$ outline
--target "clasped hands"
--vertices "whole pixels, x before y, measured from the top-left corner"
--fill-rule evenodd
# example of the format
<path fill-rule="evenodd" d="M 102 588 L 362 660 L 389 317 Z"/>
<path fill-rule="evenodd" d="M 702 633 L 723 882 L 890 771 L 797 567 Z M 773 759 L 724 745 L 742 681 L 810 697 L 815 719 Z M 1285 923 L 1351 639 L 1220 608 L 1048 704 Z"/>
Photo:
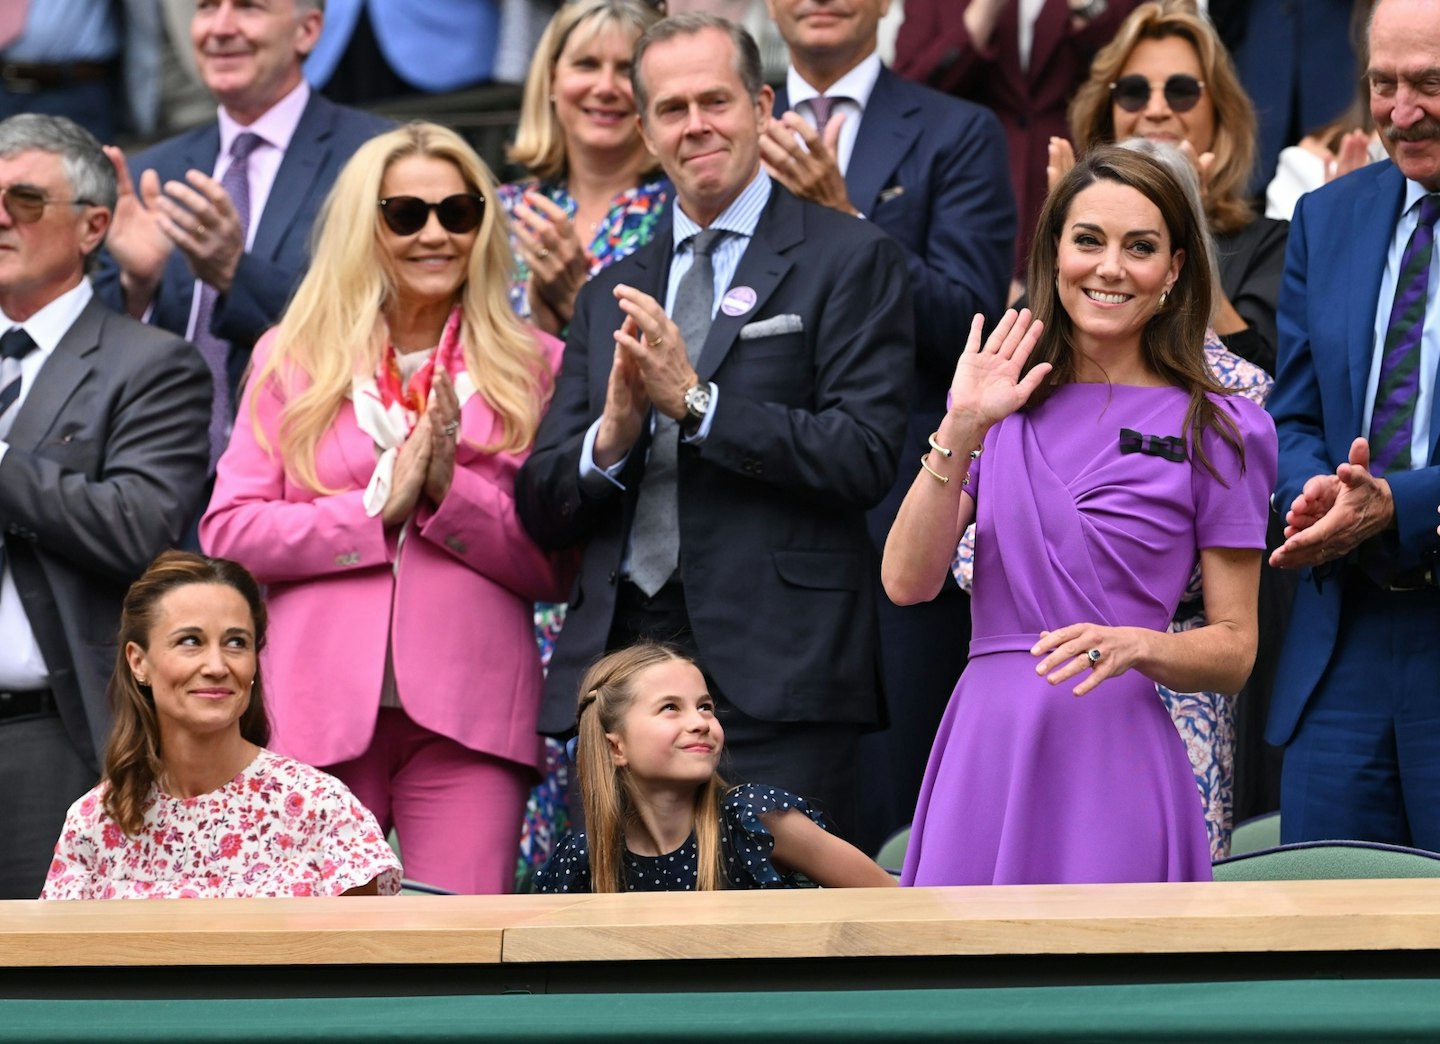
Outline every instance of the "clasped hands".
<path fill-rule="evenodd" d="M 606 399 L 594 445 L 594 463 L 601 468 L 611 467 L 626 455 L 639 438 L 650 406 L 677 421 L 686 416 L 685 392 L 700 381 L 689 359 L 688 349 L 679 330 L 656 299 L 634 288 L 620 284 L 612 291 L 626 317 L 614 335 L 615 349 L 607 386 Z"/>
<path fill-rule="evenodd" d="M 138 194 L 122 151 L 112 145 L 104 148 L 117 173 L 117 201 L 106 245 L 122 269 L 122 281 L 128 297 L 133 293 L 141 298 L 132 313 L 147 305 L 160 281 L 172 248 L 181 250 L 194 276 L 223 294 L 229 290 L 245 247 L 246 231 L 229 196 L 218 181 L 197 169 L 188 170 L 184 182 L 172 180 L 161 184 L 154 169 L 142 172 Z"/>
<path fill-rule="evenodd" d="M 1387 481 L 1372 475 L 1369 469 L 1370 454 L 1367 440 L 1361 436 L 1352 442 L 1348 460 L 1340 464 L 1333 475 L 1318 475 L 1308 480 L 1287 511 L 1284 543 L 1270 557 L 1270 565 L 1279 568 L 1303 568 L 1342 558 L 1366 540 L 1388 528 L 1394 522 L 1394 503 Z"/>
<path fill-rule="evenodd" d="M 438 506 L 449 492 L 454 474 L 457 433 L 460 421 L 460 407 L 453 383 L 447 373 L 437 369 L 432 377 L 430 402 L 414 428 L 399 449 L 392 474 L 390 493 L 381 512 L 385 527 L 397 525 L 414 514 L 422 495 Z"/>

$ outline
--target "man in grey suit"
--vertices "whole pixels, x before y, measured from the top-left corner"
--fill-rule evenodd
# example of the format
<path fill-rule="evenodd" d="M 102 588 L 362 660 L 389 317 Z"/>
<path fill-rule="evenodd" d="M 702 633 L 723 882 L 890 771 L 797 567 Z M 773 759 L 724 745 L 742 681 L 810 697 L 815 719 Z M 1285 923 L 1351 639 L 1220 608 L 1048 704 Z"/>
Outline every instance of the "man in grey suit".
<path fill-rule="evenodd" d="M 179 338 L 114 313 L 97 300 L 85 275 L 109 228 L 117 192 L 114 170 L 95 138 L 64 117 L 20 115 L 0 123 L 0 840 L 0 898 L 37 896 L 68 806 L 96 782 L 109 722 L 105 685 L 116 654 L 115 635 L 124 591 L 158 552 L 175 541 L 200 500 L 206 469 L 205 433 L 210 410 L 210 377 L 196 349 Z"/>

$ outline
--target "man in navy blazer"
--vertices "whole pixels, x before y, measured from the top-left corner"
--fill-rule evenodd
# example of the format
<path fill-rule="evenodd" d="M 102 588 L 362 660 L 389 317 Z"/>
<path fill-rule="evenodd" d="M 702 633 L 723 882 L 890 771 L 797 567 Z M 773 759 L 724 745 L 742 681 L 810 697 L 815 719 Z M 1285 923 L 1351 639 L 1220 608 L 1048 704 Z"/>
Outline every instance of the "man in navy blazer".
<path fill-rule="evenodd" d="M 1278 670 L 1267 740 L 1286 746 L 1282 777 L 1282 836 L 1285 841 L 1355 838 L 1440 849 L 1440 592 L 1434 583 L 1440 555 L 1436 508 L 1440 503 L 1440 402 L 1435 381 L 1440 355 L 1440 251 L 1424 256 L 1424 222 L 1440 213 L 1440 99 L 1432 87 L 1440 60 L 1440 1 L 1381 0 L 1374 11 L 1370 35 L 1371 110 L 1393 164 L 1373 164 L 1302 198 L 1292 221 L 1279 312 L 1280 346 L 1276 386 L 1269 403 L 1281 442 L 1276 505 L 1287 510 L 1287 542 L 1272 555 L 1272 565 L 1301 569 L 1301 581 Z M 1404 352 L 1419 392 L 1396 395 L 1385 356 L 1416 342 L 1419 348 Z M 1382 411 L 1407 419 L 1400 428 L 1371 422 Z M 1402 298 L 1413 305 L 1398 322 L 1391 315 Z"/>
<path fill-rule="evenodd" d="M 770 118 L 772 94 L 761 81 L 759 51 L 746 31 L 710 15 L 689 14 L 665 20 L 641 37 L 632 74 L 645 137 L 676 187 L 678 208 L 663 220 L 650 244 L 595 276 L 580 293 L 553 399 L 517 483 L 517 507 L 528 530 L 545 547 L 583 546 L 582 568 L 548 673 L 540 728 L 558 734 L 574 725 L 577 683 L 597 655 L 646 635 L 677 641 L 698 658 L 719 703 L 733 779 L 773 784 L 820 802 L 844 834 L 853 830 L 859 779 L 857 737 L 878 718 L 875 605 L 879 573 L 864 515 L 894 483 L 910 379 L 914 317 L 901 250 L 875 226 L 798 199 L 760 169 L 758 140 Z M 670 455 L 670 532 L 678 538 L 678 568 L 650 595 L 636 567 L 645 540 L 636 505 L 664 488 L 666 454 Z M 715 231 L 709 333 L 693 351 L 678 328 L 699 237 Z"/>
<path fill-rule="evenodd" d="M 193 340 L 205 336 L 194 328 L 199 310 L 197 282 L 210 283 L 217 291 L 208 332 L 227 345 L 224 370 L 213 375 L 227 390 L 230 411 L 254 342 L 279 316 L 306 267 L 310 229 L 335 177 L 358 146 L 392 124 L 374 115 L 337 106 L 311 91 L 302 78 L 302 62 L 320 36 L 323 0 L 271 0 L 263 5 L 235 0 L 203 0 L 191 22 L 192 42 L 202 78 L 219 102 L 218 120 L 168 139 L 137 155 L 129 166 L 118 149 L 106 148 L 119 173 L 121 193 L 103 261 L 95 280 L 97 292 L 112 307 Z M 246 130 L 258 133 L 263 142 L 249 158 L 249 188 L 252 202 L 249 229 L 241 228 L 234 206 L 215 176 L 222 146 Z M 137 195 L 128 168 L 142 172 Z"/>
<path fill-rule="evenodd" d="M 901 79 L 883 66 L 876 52 L 878 23 L 889 0 L 768 0 L 769 10 L 791 55 L 786 87 L 777 97 L 776 112 L 785 114 L 771 124 L 761 147 L 768 172 L 800 197 L 867 218 L 904 248 L 916 311 L 915 379 L 910 392 L 910 414 L 898 480 L 868 519 L 874 545 L 880 551 L 914 473 L 909 467 L 922 455 L 943 411 L 954 368 L 977 311 L 993 323 L 1003 310 L 1013 258 L 1017 222 L 1003 129 L 991 110 Z M 863 740 L 867 760 L 886 764 L 888 770 L 866 787 L 862 841 L 872 849 L 912 817 L 928 751 L 949 696 L 965 664 L 970 627 L 968 599 L 949 578 L 932 602 L 901 608 L 878 595 L 888 728 Z M 824 134 L 817 133 L 818 103 L 828 114 Z"/>

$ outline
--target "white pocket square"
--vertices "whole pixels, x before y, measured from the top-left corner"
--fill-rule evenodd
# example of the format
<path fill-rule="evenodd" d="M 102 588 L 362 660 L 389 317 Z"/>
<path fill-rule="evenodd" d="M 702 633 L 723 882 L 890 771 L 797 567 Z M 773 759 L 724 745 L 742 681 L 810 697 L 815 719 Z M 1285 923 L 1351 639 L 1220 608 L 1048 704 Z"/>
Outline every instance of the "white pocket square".
<path fill-rule="evenodd" d="M 752 322 L 742 327 L 739 333 L 739 339 L 744 340 L 777 335 L 803 332 L 804 326 L 801 316 L 794 314 L 783 314 Z"/>

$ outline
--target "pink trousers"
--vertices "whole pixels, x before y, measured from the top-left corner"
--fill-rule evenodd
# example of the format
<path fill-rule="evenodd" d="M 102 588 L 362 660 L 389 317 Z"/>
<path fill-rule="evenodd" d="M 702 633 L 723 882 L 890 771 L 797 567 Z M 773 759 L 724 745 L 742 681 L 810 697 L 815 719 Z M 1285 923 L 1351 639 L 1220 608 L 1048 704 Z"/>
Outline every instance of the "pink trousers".
<path fill-rule="evenodd" d="M 465 894 L 499 894 L 513 891 L 523 810 L 535 774 L 528 767 L 480 753 L 418 725 L 399 709 L 381 707 L 374 737 L 366 753 L 355 759 L 325 768 L 344 782 L 373 813 L 384 830 L 396 829 L 406 878 Z"/>

